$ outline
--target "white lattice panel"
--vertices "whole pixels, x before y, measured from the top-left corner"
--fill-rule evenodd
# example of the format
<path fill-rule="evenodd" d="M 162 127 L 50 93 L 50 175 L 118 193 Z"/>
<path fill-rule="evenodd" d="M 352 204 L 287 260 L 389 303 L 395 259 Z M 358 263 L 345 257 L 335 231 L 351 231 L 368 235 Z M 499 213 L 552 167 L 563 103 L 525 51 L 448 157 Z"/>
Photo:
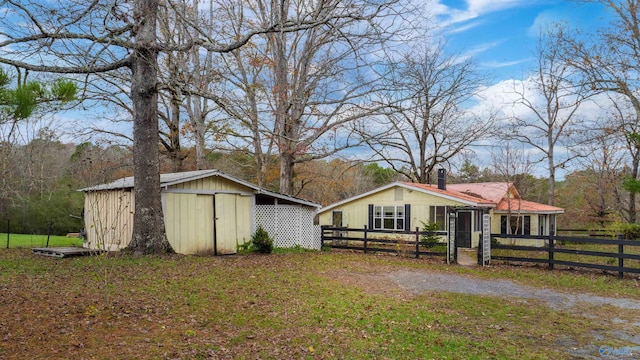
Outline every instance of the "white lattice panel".
<path fill-rule="evenodd" d="M 289 205 L 256 205 L 256 226 L 260 225 L 274 238 L 274 246 L 282 248 L 293 247 L 298 245 L 304 248 L 313 249 L 320 249 L 320 235 L 318 230 L 314 229 L 313 221 L 315 213 L 312 209 Z"/>

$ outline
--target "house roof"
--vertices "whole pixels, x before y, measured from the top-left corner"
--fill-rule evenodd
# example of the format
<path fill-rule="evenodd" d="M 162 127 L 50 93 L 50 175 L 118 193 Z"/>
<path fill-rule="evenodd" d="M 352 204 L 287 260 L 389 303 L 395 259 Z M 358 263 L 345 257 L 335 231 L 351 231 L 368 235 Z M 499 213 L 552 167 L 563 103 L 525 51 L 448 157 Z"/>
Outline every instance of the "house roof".
<path fill-rule="evenodd" d="M 447 189 L 456 191 L 470 195 L 477 196 L 490 201 L 496 204 L 500 202 L 504 197 L 508 190 L 515 191 L 516 198 L 520 197 L 512 183 L 504 182 L 485 182 L 483 183 L 448 184 L 446 185 Z"/>
<path fill-rule="evenodd" d="M 456 200 L 464 201 L 469 202 L 469 205 L 481 206 L 490 207 L 494 207 L 497 203 L 490 200 L 472 193 L 468 193 L 452 189 L 447 184 L 447 189 L 443 190 L 439 189 L 437 185 L 403 182 L 402 184 L 406 185 L 406 186 L 423 190 L 433 193 L 442 195 L 447 196 Z"/>
<path fill-rule="evenodd" d="M 327 211 L 345 204 L 394 187 L 400 187 L 425 193 L 460 202 L 466 205 L 481 207 L 494 207 L 496 204 L 477 197 L 450 190 L 440 190 L 437 186 L 433 185 L 404 182 L 394 182 L 370 191 L 341 201 L 327 206 L 319 210 L 320 213 Z"/>
<path fill-rule="evenodd" d="M 509 204 L 509 199 L 503 198 L 498 204 L 494 211 L 498 212 L 502 212 L 517 211 L 529 213 L 541 213 L 545 214 L 554 213 L 564 213 L 564 210 L 565 209 L 553 206 L 529 201 L 520 199 L 511 199 L 511 204 Z"/>
<path fill-rule="evenodd" d="M 439 189 L 436 185 L 412 183 L 408 182 L 395 182 L 373 190 L 341 201 L 327 206 L 321 209 L 319 213 L 327 211 L 353 201 L 397 186 L 425 193 L 460 202 L 466 205 L 478 207 L 493 208 L 497 212 L 519 211 L 531 213 L 563 213 L 564 209 L 557 207 L 533 202 L 520 199 L 520 195 L 515 187 L 512 183 L 502 182 L 471 183 L 467 184 L 446 184 L 446 190 Z M 511 195 L 510 205 L 506 197 L 508 191 Z"/>
<path fill-rule="evenodd" d="M 249 182 L 242 180 L 221 172 L 215 169 L 203 170 L 160 174 L 160 186 L 163 188 L 173 185 L 187 182 L 214 176 L 218 176 L 247 187 L 253 190 L 257 194 L 262 194 L 276 198 L 308 206 L 319 208 L 322 206 L 318 204 L 307 200 L 267 190 Z M 103 191 L 121 189 L 130 189 L 134 188 L 134 177 L 125 177 L 111 182 L 81 189 L 79 191 L 87 192 L 92 191 Z"/>

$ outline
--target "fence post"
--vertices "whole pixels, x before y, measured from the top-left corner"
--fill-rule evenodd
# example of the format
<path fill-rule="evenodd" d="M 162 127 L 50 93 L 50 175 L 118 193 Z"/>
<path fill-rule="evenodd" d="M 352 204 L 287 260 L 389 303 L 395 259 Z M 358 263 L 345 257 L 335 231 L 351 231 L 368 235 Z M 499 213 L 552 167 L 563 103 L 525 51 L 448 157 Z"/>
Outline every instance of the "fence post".
<path fill-rule="evenodd" d="M 52 231 L 52 227 L 53 221 L 50 221 L 50 222 L 48 230 L 46 246 L 47 249 L 49 247 L 49 243 L 50 237 Z"/>
<path fill-rule="evenodd" d="M 554 268 L 554 232 L 552 229 L 549 234 L 549 247 L 548 245 L 549 257 L 548 255 L 549 260 L 548 267 L 549 265 L 549 270 L 553 270 Z"/>
<path fill-rule="evenodd" d="M 7 241 L 6 246 L 7 250 L 9 248 L 10 238 L 10 232 L 11 234 L 10 225 L 10 219 L 7 219 Z"/>
<path fill-rule="evenodd" d="M 419 227 L 416 227 L 416 239 L 415 237 L 416 243 L 416 250 L 415 257 L 418 258 L 419 258 L 419 238 L 420 234 L 419 231 Z"/>
<path fill-rule="evenodd" d="M 623 256 L 624 252 L 624 247 L 622 243 L 618 243 L 618 268 L 619 266 L 618 278 L 621 279 L 624 277 L 624 273 L 623 269 L 624 265 L 624 260 Z M 624 235 L 619 233 L 618 238 L 619 242 L 620 241 L 624 240 Z"/>
<path fill-rule="evenodd" d="M 366 255 L 367 251 L 367 238 L 368 240 L 367 233 L 368 235 L 367 229 L 367 225 L 364 225 L 363 238 L 364 236 L 364 252 Z"/>
<path fill-rule="evenodd" d="M 483 238 L 483 234 L 479 234 L 478 248 L 477 255 L 477 264 L 481 266 L 484 266 L 484 258 L 483 253 L 484 249 Z"/>
<path fill-rule="evenodd" d="M 324 229 L 326 225 L 322 225 L 320 226 L 321 234 L 320 239 L 321 245 L 321 249 L 325 248 L 324 247 Z"/>

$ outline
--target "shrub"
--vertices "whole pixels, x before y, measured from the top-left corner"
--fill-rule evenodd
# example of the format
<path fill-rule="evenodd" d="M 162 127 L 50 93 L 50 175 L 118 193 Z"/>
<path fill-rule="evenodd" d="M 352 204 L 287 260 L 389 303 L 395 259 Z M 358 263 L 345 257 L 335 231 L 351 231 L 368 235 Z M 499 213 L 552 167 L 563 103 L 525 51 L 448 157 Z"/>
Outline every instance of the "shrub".
<path fill-rule="evenodd" d="M 618 234 L 623 234 L 624 239 L 640 239 L 640 224 L 626 223 L 614 223 L 607 228 L 612 235 L 615 236 Z"/>
<path fill-rule="evenodd" d="M 260 225 L 252 236 L 252 246 L 257 252 L 267 254 L 272 253 L 273 249 L 273 240 L 266 230 Z"/>
<path fill-rule="evenodd" d="M 420 239 L 420 243 L 427 248 L 431 248 L 439 244 L 440 240 L 440 236 L 434 233 L 439 229 L 439 223 L 426 223 L 422 222 L 423 227 L 421 231 L 426 232 L 429 234 L 421 235 Z"/>
<path fill-rule="evenodd" d="M 625 224 L 621 224 L 620 228 L 620 232 L 623 234 L 625 239 L 640 239 L 640 224 L 627 223 Z"/>

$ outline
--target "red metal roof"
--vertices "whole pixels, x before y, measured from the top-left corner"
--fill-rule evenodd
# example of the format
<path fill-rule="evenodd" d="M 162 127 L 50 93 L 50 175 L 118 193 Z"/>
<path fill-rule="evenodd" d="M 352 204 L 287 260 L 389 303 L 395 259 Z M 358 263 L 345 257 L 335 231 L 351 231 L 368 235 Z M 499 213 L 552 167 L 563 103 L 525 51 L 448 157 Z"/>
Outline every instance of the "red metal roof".
<path fill-rule="evenodd" d="M 503 182 L 470 183 L 466 184 L 446 184 L 446 190 L 439 189 L 436 185 L 422 184 L 403 182 L 405 185 L 426 190 L 464 200 L 475 202 L 479 205 L 483 205 L 494 206 L 496 211 L 503 211 L 539 213 L 563 213 L 565 209 L 557 207 L 525 200 L 521 199 L 517 190 L 511 183 Z M 510 202 L 507 197 L 507 192 L 511 193 Z"/>
<path fill-rule="evenodd" d="M 467 194 L 472 194 L 493 202 L 497 204 L 505 197 L 507 191 L 511 190 L 512 194 L 513 195 L 519 198 L 519 194 L 513 185 L 507 182 L 486 182 L 482 183 L 451 184 L 446 185 L 447 189 L 461 192 Z"/>
<path fill-rule="evenodd" d="M 407 182 L 401 182 L 405 185 L 416 188 L 426 190 L 448 196 L 456 198 L 462 200 L 474 202 L 480 205 L 494 206 L 498 203 L 489 200 L 482 197 L 457 191 L 447 188 L 447 190 L 442 190 L 437 187 L 437 185 L 423 184 Z"/>
<path fill-rule="evenodd" d="M 506 212 L 510 210 L 511 212 L 515 212 L 522 211 L 520 212 L 541 213 L 564 213 L 564 209 L 557 207 L 549 205 L 533 202 L 520 199 L 511 199 L 511 205 L 508 200 L 509 199 L 503 198 L 498 204 L 494 211 L 502 211 Z"/>

